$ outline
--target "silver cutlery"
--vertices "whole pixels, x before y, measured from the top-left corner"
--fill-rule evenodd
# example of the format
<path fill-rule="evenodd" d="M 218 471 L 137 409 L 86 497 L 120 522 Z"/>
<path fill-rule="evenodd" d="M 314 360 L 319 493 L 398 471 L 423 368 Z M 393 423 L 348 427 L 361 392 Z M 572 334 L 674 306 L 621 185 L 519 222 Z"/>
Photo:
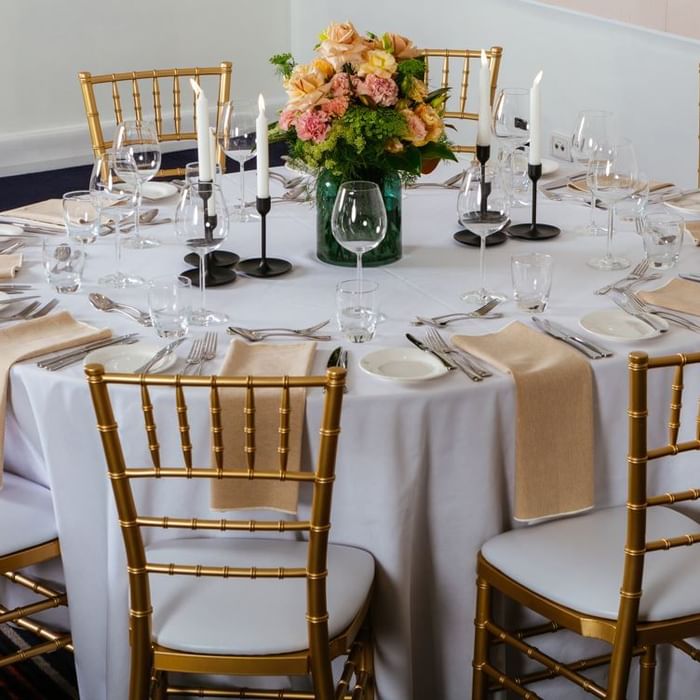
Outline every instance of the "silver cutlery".
<path fill-rule="evenodd" d="M 40 298 L 40 295 L 30 295 L 28 296 L 23 296 L 18 298 L 10 299 L 0 299 L 0 305 L 5 305 L 27 301 L 34 299 Z"/>
<path fill-rule="evenodd" d="M 407 186 L 408 189 L 414 189 L 426 187 L 434 187 L 446 189 L 459 189 L 465 176 L 466 172 L 464 170 L 440 182 L 417 182 Z"/>
<path fill-rule="evenodd" d="M 586 355 L 590 359 L 599 359 L 612 356 L 613 352 L 606 348 L 573 333 L 559 324 L 534 316 L 531 319 L 534 325 L 539 329 L 552 337 L 562 341 Z"/>
<path fill-rule="evenodd" d="M 653 318 L 650 314 L 645 313 L 638 310 L 632 305 L 624 295 L 620 294 L 612 298 L 612 301 L 625 313 L 643 322 L 648 327 L 657 332 L 662 333 L 667 332 L 668 328 L 667 324 Z"/>
<path fill-rule="evenodd" d="M 48 371 L 56 371 L 80 362 L 84 360 L 89 353 L 96 348 L 92 348 L 91 350 L 77 352 L 71 356 L 59 361 L 52 362 L 41 366 Z M 134 334 L 99 346 L 98 347 L 104 347 L 116 345 L 129 345 L 137 343 L 140 339 Z"/>
<path fill-rule="evenodd" d="M 8 255 L 14 253 L 19 250 L 23 248 L 25 245 L 24 241 L 20 240 L 15 240 L 8 242 L 3 242 L 0 246 L 0 254 L 4 255 Z"/>
<path fill-rule="evenodd" d="M 305 176 L 301 175 L 292 177 L 286 177 L 280 173 L 270 170 L 269 172 L 269 176 L 274 179 L 282 183 L 284 187 L 288 189 L 296 186 L 300 184 L 304 180 Z"/>
<path fill-rule="evenodd" d="M 696 282 L 700 283 L 700 273 L 679 273 L 679 278 L 689 281 Z"/>
<path fill-rule="evenodd" d="M 338 367 L 347 369 L 347 359 L 348 355 L 347 350 L 344 350 L 341 346 L 337 346 L 330 354 L 325 368 Z M 344 392 L 348 391 L 347 383 L 344 387 Z"/>
<path fill-rule="evenodd" d="M 474 359 L 472 355 L 454 346 L 448 344 L 436 329 L 429 327 L 426 331 L 426 341 L 428 345 L 448 355 L 453 360 L 459 364 L 460 361 L 465 363 L 472 371 L 484 378 L 492 376 L 492 373 L 482 365 L 479 361 Z"/>
<path fill-rule="evenodd" d="M 99 293 L 90 293 L 88 296 L 90 303 L 99 310 L 107 312 L 116 312 L 136 321 L 142 325 L 148 327 L 152 327 L 152 322 L 149 314 L 135 307 L 122 303 L 116 302 L 104 295 Z"/>
<path fill-rule="evenodd" d="M 8 316 L 0 316 L 0 323 L 4 323 L 19 320 L 24 320 L 31 313 L 39 307 L 39 302 L 34 301 L 30 303 L 17 312 Z"/>
<path fill-rule="evenodd" d="M 174 220 L 169 217 L 162 217 L 159 219 L 154 219 L 148 222 L 140 221 L 141 225 L 156 226 L 170 223 Z M 135 222 L 134 224 L 130 224 L 121 227 L 121 233 L 125 234 L 129 233 L 136 228 Z M 100 235 L 108 235 L 104 233 Z"/>
<path fill-rule="evenodd" d="M 573 181 L 578 180 L 586 175 L 586 171 L 577 171 L 566 176 L 565 176 L 543 183 L 539 187 L 539 191 L 547 191 L 566 187 Z"/>
<path fill-rule="evenodd" d="M 679 313 L 645 303 L 635 295 L 631 294 L 626 297 L 640 312 L 653 315 L 671 322 L 693 332 L 700 332 L 700 325 L 694 321 Z"/>
<path fill-rule="evenodd" d="M 185 339 L 183 336 L 183 338 L 179 338 L 169 343 L 157 352 L 144 364 L 134 370 L 135 374 L 147 374 L 155 364 L 175 350 Z"/>
<path fill-rule="evenodd" d="M 185 364 L 182 375 L 187 375 L 191 369 L 194 371 L 198 369 L 203 361 L 203 357 L 204 343 L 202 339 L 198 338 L 193 340 L 193 341 L 188 354 L 185 360 Z"/>
<path fill-rule="evenodd" d="M 43 317 L 49 313 L 57 306 L 59 302 L 58 298 L 53 298 L 42 307 L 36 311 L 32 313 L 28 318 L 33 319 Z"/>
<path fill-rule="evenodd" d="M 415 320 L 410 323 L 413 325 L 431 325 L 439 327 L 444 327 L 452 322 L 476 318 L 501 318 L 502 314 L 498 313 L 494 314 L 489 313 L 502 301 L 499 299 L 490 299 L 488 302 L 471 312 L 450 313 L 431 317 L 425 317 L 417 316 Z"/>
<path fill-rule="evenodd" d="M 450 348 L 434 328 L 427 328 L 424 343 L 427 348 L 432 351 L 440 357 L 445 358 L 454 363 L 458 369 L 468 376 L 473 381 L 480 381 L 491 374 L 479 371 L 464 357 L 459 355 Z"/>
<path fill-rule="evenodd" d="M 643 259 L 624 277 L 614 282 L 607 284 L 593 292 L 597 295 L 602 295 L 606 294 L 616 287 L 629 281 L 641 279 L 647 273 L 649 266 L 649 262 L 647 259 Z"/>
<path fill-rule="evenodd" d="M 218 334 L 214 331 L 207 331 L 204 336 L 202 355 L 202 360 L 197 369 L 197 374 L 200 374 L 204 362 L 211 361 L 216 357 L 218 342 Z"/>
<path fill-rule="evenodd" d="M 454 370 L 458 369 L 457 364 L 440 353 L 432 349 L 416 337 L 409 333 L 406 333 L 405 336 L 412 344 L 420 350 L 431 354 L 439 360 L 449 370 Z"/>
<path fill-rule="evenodd" d="M 54 365 L 66 366 L 70 363 L 76 362 L 82 359 L 93 350 L 113 345 L 124 344 L 138 341 L 138 334 L 131 333 L 90 342 L 73 349 L 56 354 L 54 350 L 41 356 L 46 358 L 35 363 L 37 366 L 46 369 L 58 369 Z"/>
<path fill-rule="evenodd" d="M 259 333 L 279 331 L 303 335 L 306 334 L 313 334 L 328 324 L 331 320 L 326 320 L 308 327 L 300 329 L 296 329 L 283 327 L 269 327 L 253 328 L 237 327 L 231 326 L 230 328 L 246 333 L 250 333 L 254 334 Z"/>
<path fill-rule="evenodd" d="M 312 340 L 325 341 L 331 340 L 331 335 L 320 335 L 308 333 L 273 331 L 269 332 L 249 331 L 241 328 L 229 327 L 227 330 L 227 334 L 238 335 L 252 342 L 257 342 L 272 337 L 294 337 Z"/>

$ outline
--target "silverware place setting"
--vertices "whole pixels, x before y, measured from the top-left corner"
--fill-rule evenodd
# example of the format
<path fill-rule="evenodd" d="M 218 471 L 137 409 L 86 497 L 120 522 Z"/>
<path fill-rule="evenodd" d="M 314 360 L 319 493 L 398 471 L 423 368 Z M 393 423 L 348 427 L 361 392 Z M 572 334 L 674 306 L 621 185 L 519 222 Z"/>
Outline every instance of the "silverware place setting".
<path fill-rule="evenodd" d="M 501 301 L 500 299 L 490 299 L 487 303 L 471 312 L 465 312 L 451 313 L 430 317 L 417 316 L 410 324 L 415 326 L 428 325 L 443 328 L 452 323 L 465 320 L 482 318 L 487 319 L 495 319 L 502 318 L 503 314 L 499 312 L 492 312 Z"/>
<path fill-rule="evenodd" d="M 695 332 L 700 332 L 700 324 L 684 315 L 679 312 L 672 311 L 664 308 L 655 306 L 642 301 L 640 298 L 633 294 L 628 294 L 626 297 L 632 307 L 641 313 L 645 314 L 652 317 L 657 316 L 660 318 L 680 326 L 688 330 Z"/>
<path fill-rule="evenodd" d="M 613 356 L 614 353 L 609 349 L 574 332 L 562 325 L 553 321 L 541 318 L 533 315 L 531 319 L 533 323 L 539 330 L 552 337 L 566 343 L 572 347 L 585 355 L 590 359 L 599 359 Z"/>
<path fill-rule="evenodd" d="M 607 284 L 593 292 L 597 295 L 604 295 L 613 290 L 622 291 L 638 283 L 650 281 L 660 278 L 662 274 L 658 273 L 649 272 L 649 261 L 646 258 L 637 264 L 626 276 L 614 282 Z"/>
<path fill-rule="evenodd" d="M 619 292 L 613 292 L 611 299 L 621 310 L 642 322 L 656 332 L 663 334 L 668 331 L 668 324 L 659 318 L 655 318 L 652 314 L 641 310 L 641 308 L 631 297 Z"/>
<path fill-rule="evenodd" d="M 46 353 L 36 364 L 39 367 L 52 371 L 58 370 L 81 361 L 92 351 L 101 348 L 116 345 L 137 343 L 139 339 L 138 334 L 134 333 L 130 333 L 96 341 L 89 342 L 68 351 Z"/>
<path fill-rule="evenodd" d="M 329 323 L 329 319 L 311 326 L 300 329 L 285 328 L 285 327 L 248 328 L 228 326 L 227 333 L 233 335 L 238 335 L 252 342 L 256 342 L 271 337 L 297 337 L 322 341 L 326 341 L 331 339 L 331 335 L 319 335 L 317 332 Z"/>
<path fill-rule="evenodd" d="M 483 364 L 481 360 L 464 350 L 448 343 L 440 334 L 437 329 L 431 327 L 426 329 L 425 342 L 428 348 L 444 354 L 449 359 L 453 361 L 457 366 L 460 369 L 469 376 L 475 375 L 482 379 L 492 376 L 492 372 Z"/>

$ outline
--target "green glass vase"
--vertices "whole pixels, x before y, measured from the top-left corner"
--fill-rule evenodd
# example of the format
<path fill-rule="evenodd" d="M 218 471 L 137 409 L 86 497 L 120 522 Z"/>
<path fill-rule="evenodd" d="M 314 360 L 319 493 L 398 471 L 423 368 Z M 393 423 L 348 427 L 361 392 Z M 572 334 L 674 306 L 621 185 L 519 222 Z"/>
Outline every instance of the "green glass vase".
<path fill-rule="evenodd" d="M 317 229 L 317 256 L 321 261 L 335 265 L 352 267 L 356 265 L 356 255 L 342 247 L 333 236 L 331 222 L 333 208 L 341 179 L 326 170 L 322 170 L 318 175 L 316 189 Z M 401 220 L 401 180 L 396 172 L 379 178 L 368 177 L 367 180 L 377 182 L 382 193 L 388 220 L 387 231 L 384 240 L 374 249 L 364 254 L 362 259 L 363 265 L 368 267 L 385 265 L 399 260 L 402 255 Z"/>

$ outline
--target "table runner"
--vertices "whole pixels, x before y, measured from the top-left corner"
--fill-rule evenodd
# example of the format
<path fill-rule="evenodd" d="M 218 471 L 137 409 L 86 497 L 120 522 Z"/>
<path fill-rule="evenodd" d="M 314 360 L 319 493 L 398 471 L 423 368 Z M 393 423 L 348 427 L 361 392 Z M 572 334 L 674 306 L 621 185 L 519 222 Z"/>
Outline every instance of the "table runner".
<path fill-rule="evenodd" d="M 233 340 L 220 370 L 221 375 L 299 376 L 308 374 L 313 360 L 316 345 L 312 342 L 288 344 L 250 344 L 237 340 Z M 229 479 L 212 482 L 211 505 L 214 510 L 267 508 L 284 512 L 297 513 L 298 483 L 267 480 L 253 480 Z M 265 471 L 279 470 L 278 442 L 280 389 L 256 389 L 255 394 L 256 460 L 254 468 Z M 243 427 L 245 389 L 220 389 L 220 397 L 223 421 L 224 469 L 247 469 L 244 449 L 245 435 Z M 290 424 L 288 470 L 298 470 L 301 462 L 301 447 L 304 423 L 305 389 L 292 389 L 290 393 Z"/>
<path fill-rule="evenodd" d="M 518 322 L 513 322 L 497 333 L 478 336 L 454 336 L 452 340 L 459 347 L 478 356 L 501 370 L 512 374 L 516 386 L 517 408 L 516 418 L 515 519 L 528 521 L 578 512 L 593 507 L 593 468 L 594 464 L 592 371 L 589 364 L 579 353 L 562 343 L 537 332 Z"/>
<path fill-rule="evenodd" d="M 106 329 L 100 330 L 84 323 L 76 321 L 68 312 L 64 311 L 59 313 L 36 319 L 19 322 L 0 331 L 0 393 L 0 425 L 4 425 L 8 390 L 8 381 L 10 368 L 17 361 L 31 358 L 48 352 L 60 350 L 111 336 L 113 331 Z M 4 431 L 0 429 L 0 488 L 2 484 L 2 473 L 4 438 Z"/>

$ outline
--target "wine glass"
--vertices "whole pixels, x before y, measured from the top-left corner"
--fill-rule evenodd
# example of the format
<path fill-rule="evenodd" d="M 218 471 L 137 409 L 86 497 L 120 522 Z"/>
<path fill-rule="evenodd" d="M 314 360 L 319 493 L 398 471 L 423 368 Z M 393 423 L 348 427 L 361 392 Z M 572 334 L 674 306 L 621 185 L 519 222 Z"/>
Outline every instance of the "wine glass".
<path fill-rule="evenodd" d="M 606 270 L 620 270 L 629 267 L 630 263 L 626 258 L 613 256 L 611 251 L 616 203 L 633 193 L 637 182 L 637 162 L 633 144 L 628 140 L 623 140 L 616 143 L 612 142 L 599 144 L 593 152 L 589 163 L 587 176 L 593 196 L 605 203 L 608 209 L 608 232 L 605 256 L 590 259 L 587 264 L 595 269 Z"/>
<path fill-rule="evenodd" d="M 607 111 L 589 110 L 579 112 L 571 140 L 571 154 L 574 161 L 583 164 L 587 164 L 598 145 L 609 142 L 611 138 L 612 120 L 613 114 Z M 591 191 L 591 204 L 590 223 L 581 229 L 582 233 L 595 236 L 605 234 L 605 229 L 595 223 L 596 200 Z"/>
<path fill-rule="evenodd" d="M 376 183 L 365 181 L 349 181 L 341 184 L 334 205 L 331 217 L 331 225 L 333 236 L 342 247 L 356 254 L 357 258 L 357 288 L 361 293 L 363 280 L 362 259 L 363 254 L 377 247 L 385 237 L 388 223 L 386 210 L 380 189 Z"/>
<path fill-rule="evenodd" d="M 253 109 L 248 111 L 240 107 L 236 109 L 233 102 L 229 101 L 224 104 L 221 121 L 219 125 L 217 136 L 220 146 L 227 156 L 239 163 L 240 171 L 239 181 L 240 185 L 240 203 L 238 209 L 237 221 L 246 222 L 253 218 L 252 210 L 245 205 L 245 163 L 255 156 L 256 134 L 256 126 Z"/>
<path fill-rule="evenodd" d="M 122 236 L 121 231 L 121 224 L 126 217 L 133 215 L 136 205 L 136 196 L 133 190 L 122 180 L 117 171 L 117 158 L 111 150 L 97 158 L 91 173 L 89 188 L 96 208 L 99 213 L 98 220 L 103 222 L 103 215 L 112 220 L 115 228 L 114 236 L 115 244 L 115 272 L 98 280 L 99 284 L 120 288 L 138 286 L 145 282 L 141 277 L 121 271 Z"/>
<path fill-rule="evenodd" d="M 492 114 L 492 132 L 501 149 L 501 159 L 504 171 L 509 170 L 509 174 L 503 173 L 503 177 L 512 177 L 516 170 L 514 162 L 514 155 L 517 148 L 527 143 L 529 139 L 529 90 L 522 88 L 504 88 L 499 91 L 494 102 Z M 508 188 L 512 192 L 514 190 L 512 183 Z"/>
<path fill-rule="evenodd" d="M 175 221 L 176 233 L 186 246 L 197 253 L 199 257 L 200 308 L 191 310 L 190 325 L 203 326 L 222 324 L 229 320 L 226 314 L 208 310 L 206 306 L 206 254 L 220 247 L 228 235 L 229 225 L 229 216 L 220 186 L 212 183 L 201 183 L 197 181 L 189 185 L 183 193 L 176 210 Z"/>
<path fill-rule="evenodd" d="M 492 299 L 504 300 L 506 295 L 485 288 L 485 268 L 484 263 L 486 238 L 493 233 L 500 231 L 508 225 L 509 199 L 500 173 L 486 167 L 486 183 L 491 186 L 484 192 L 480 165 L 474 165 L 467 171 L 463 186 L 458 197 L 457 208 L 460 223 L 472 232 L 480 237 L 480 289 L 465 292 L 460 298 L 464 301 L 482 304 Z M 482 196 L 487 191 L 488 195 L 484 203 Z"/>
<path fill-rule="evenodd" d="M 160 241 L 144 238 L 140 234 L 140 215 L 143 184 L 151 180 L 158 173 L 161 163 L 161 151 L 156 128 L 154 122 L 131 120 L 118 124 L 113 149 L 117 159 L 117 172 L 126 183 L 134 188 L 136 195 L 136 201 L 134 233 L 127 243 L 130 247 L 142 249 L 160 246 Z"/>

